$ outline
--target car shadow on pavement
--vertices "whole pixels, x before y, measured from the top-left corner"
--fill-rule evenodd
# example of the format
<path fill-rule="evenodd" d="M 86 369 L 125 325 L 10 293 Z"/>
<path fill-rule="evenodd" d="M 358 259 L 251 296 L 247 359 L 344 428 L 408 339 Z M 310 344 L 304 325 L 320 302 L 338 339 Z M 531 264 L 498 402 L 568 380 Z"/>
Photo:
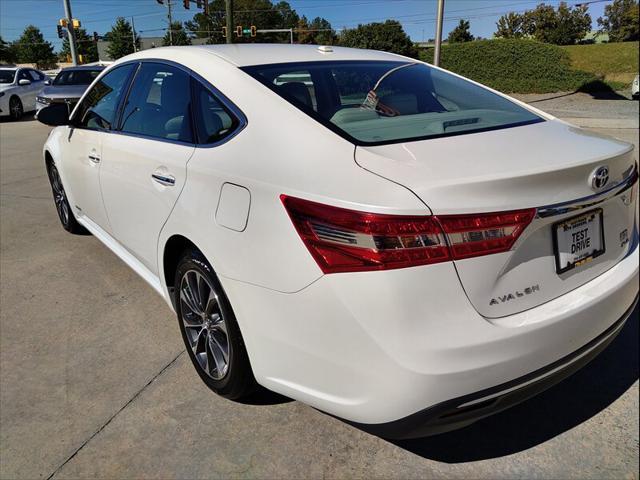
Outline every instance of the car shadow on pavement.
<path fill-rule="evenodd" d="M 6 116 L 0 117 L 0 124 L 13 123 L 15 123 L 36 122 L 35 116 L 35 112 L 25 112 L 23 116 L 18 120 L 14 120 L 13 118 Z"/>
<path fill-rule="evenodd" d="M 468 427 L 449 433 L 413 440 L 394 441 L 397 446 L 428 459 L 449 463 L 469 462 L 506 456 L 531 448 L 567 431 L 589 419 L 605 409 L 629 389 L 639 377 L 638 324 L 639 311 L 637 306 L 620 334 L 600 355 L 582 369 L 552 388 L 525 402 L 493 416 L 483 419 Z"/>

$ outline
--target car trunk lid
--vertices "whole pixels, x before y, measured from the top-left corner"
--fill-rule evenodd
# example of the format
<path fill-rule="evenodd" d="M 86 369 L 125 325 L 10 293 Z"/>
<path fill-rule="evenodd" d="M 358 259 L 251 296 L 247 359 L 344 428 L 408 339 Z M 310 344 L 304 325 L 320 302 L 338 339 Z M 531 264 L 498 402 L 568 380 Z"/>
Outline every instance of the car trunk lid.
<path fill-rule="evenodd" d="M 609 188 L 631 178 L 635 173 L 631 146 L 626 143 L 577 128 L 555 120 L 530 125 L 479 133 L 356 149 L 356 161 L 361 167 L 410 188 L 438 216 L 499 212 L 536 208 L 537 214 L 508 252 L 454 260 L 460 279 L 470 301 L 483 316 L 497 319 L 531 308 L 570 291 L 609 269 L 623 258 L 634 240 L 634 199 L 627 188 Z M 597 189 L 592 184 L 593 174 L 601 167 L 607 167 L 608 181 Z M 574 261 L 578 263 L 574 268 L 562 269 Z M 577 253 L 563 252 L 573 247 Z"/>

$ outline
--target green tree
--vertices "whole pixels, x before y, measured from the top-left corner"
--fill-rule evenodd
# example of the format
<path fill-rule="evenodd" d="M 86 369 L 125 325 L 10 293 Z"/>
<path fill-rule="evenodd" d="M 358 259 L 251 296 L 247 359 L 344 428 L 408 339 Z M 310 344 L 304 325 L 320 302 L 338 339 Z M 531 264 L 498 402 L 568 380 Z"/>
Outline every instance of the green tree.
<path fill-rule="evenodd" d="M 287 1 L 281 1 L 275 4 L 270 0 L 234 0 L 234 27 L 240 25 L 247 28 L 254 24 L 258 29 L 273 29 L 296 28 L 300 17 Z M 222 28 L 226 26 L 225 9 L 225 0 L 214 0 L 209 2 L 209 15 L 207 16 L 202 13 L 195 14 L 192 20 L 185 22 L 186 29 L 194 36 L 198 38 L 207 38 L 209 43 L 217 44 L 227 42 L 222 33 Z M 259 34 L 255 37 L 236 37 L 235 31 L 229 33 L 233 36 L 234 43 L 268 43 L 289 42 L 289 33 L 277 33 Z"/>
<path fill-rule="evenodd" d="M 82 56 L 83 63 L 98 62 L 98 52 L 96 43 L 93 38 L 89 36 L 84 28 L 80 28 L 75 30 L 77 53 Z M 63 59 L 65 59 L 71 55 L 68 37 L 64 36 L 63 42 L 60 54 Z"/>
<path fill-rule="evenodd" d="M 580 41 L 591 28 L 591 19 L 586 5 L 574 7 L 569 7 L 565 2 L 561 2 L 555 10 L 553 6 L 540 3 L 535 9 L 527 11 L 522 14 L 512 13 L 500 18 L 497 24 L 498 29 L 494 35 L 498 37 L 517 38 L 528 35 L 538 41 L 560 45 L 571 45 Z"/>
<path fill-rule="evenodd" d="M 635 0 L 615 0 L 611 5 L 606 5 L 604 9 L 604 16 L 597 19 L 597 21 L 603 31 L 608 33 L 610 42 L 632 41 L 636 41 L 640 39 L 639 26 L 640 22 L 639 17 L 639 3 Z"/>
<path fill-rule="evenodd" d="M 16 54 L 14 45 L 10 43 L 5 42 L 0 35 L 0 63 L 5 63 L 12 64 L 16 62 Z"/>
<path fill-rule="evenodd" d="M 470 22 L 465 20 L 461 19 L 458 25 L 449 33 L 448 38 L 448 43 L 459 43 L 473 41 L 474 37 L 470 32 Z"/>
<path fill-rule="evenodd" d="M 107 49 L 107 53 L 111 59 L 115 60 L 129 54 L 134 53 L 133 38 L 133 31 L 130 23 L 122 17 L 118 17 L 111 30 L 104 35 L 104 39 L 110 43 Z M 135 38 L 136 49 L 139 48 L 139 39 L 137 34 Z"/>
<path fill-rule="evenodd" d="M 349 47 L 380 50 L 395 53 L 412 57 L 417 57 L 417 50 L 410 38 L 404 31 L 400 23 L 395 20 L 387 20 L 383 23 L 372 23 L 360 25 L 356 28 L 343 30 L 338 38 L 339 45 Z"/>
<path fill-rule="evenodd" d="M 16 58 L 19 63 L 33 63 L 39 68 L 45 69 L 55 67 L 57 58 L 54 53 L 52 44 L 46 41 L 38 28 L 32 25 L 28 25 L 25 29 L 20 37 L 14 44 Z"/>
<path fill-rule="evenodd" d="M 169 31 L 167 31 L 162 41 L 163 46 L 167 46 L 172 45 L 176 46 L 191 45 L 191 40 L 189 36 L 185 30 L 184 30 L 182 22 L 177 21 L 172 23 L 171 28 L 171 37 Z"/>
<path fill-rule="evenodd" d="M 335 32 L 332 28 L 330 23 L 326 19 L 319 17 L 314 18 L 310 23 L 304 15 L 297 21 L 297 42 L 301 44 L 331 45 L 335 43 L 337 37 Z"/>
<path fill-rule="evenodd" d="M 517 13 L 511 12 L 502 16 L 501 16 L 496 24 L 497 30 L 495 33 L 495 37 L 502 38 L 521 38 L 525 36 L 524 28 L 523 16 Z"/>

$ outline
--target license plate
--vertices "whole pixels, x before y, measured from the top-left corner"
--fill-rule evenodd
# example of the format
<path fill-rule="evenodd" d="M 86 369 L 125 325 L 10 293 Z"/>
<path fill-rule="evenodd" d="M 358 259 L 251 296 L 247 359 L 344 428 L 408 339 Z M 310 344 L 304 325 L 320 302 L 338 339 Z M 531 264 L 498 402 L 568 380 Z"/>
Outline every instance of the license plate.
<path fill-rule="evenodd" d="M 588 263 L 605 252 L 602 209 L 597 209 L 573 218 L 557 223 L 553 226 L 554 230 L 554 244 L 556 264 L 556 272 L 560 274 Z"/>

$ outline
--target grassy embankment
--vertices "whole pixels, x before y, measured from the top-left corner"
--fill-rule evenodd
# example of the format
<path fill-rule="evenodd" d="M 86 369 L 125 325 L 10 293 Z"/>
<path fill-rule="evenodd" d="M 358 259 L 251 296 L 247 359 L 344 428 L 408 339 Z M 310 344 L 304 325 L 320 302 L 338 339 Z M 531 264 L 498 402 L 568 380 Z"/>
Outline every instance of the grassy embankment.
<path fill-rule="evenodd" d="M 566 47 L 560 47 L 529 40 L 485 40 L 473 42 L 443 45 L 441 66 L 445 68 L 507 93 L 539 93 L 577 91 L 617 90 L 628 87 L 638 69 L 638 42 L 597 45 L 581 45 Z M 421 53 L 421 59 L 431 62 L 433 57 L 433 49 Z"/>

